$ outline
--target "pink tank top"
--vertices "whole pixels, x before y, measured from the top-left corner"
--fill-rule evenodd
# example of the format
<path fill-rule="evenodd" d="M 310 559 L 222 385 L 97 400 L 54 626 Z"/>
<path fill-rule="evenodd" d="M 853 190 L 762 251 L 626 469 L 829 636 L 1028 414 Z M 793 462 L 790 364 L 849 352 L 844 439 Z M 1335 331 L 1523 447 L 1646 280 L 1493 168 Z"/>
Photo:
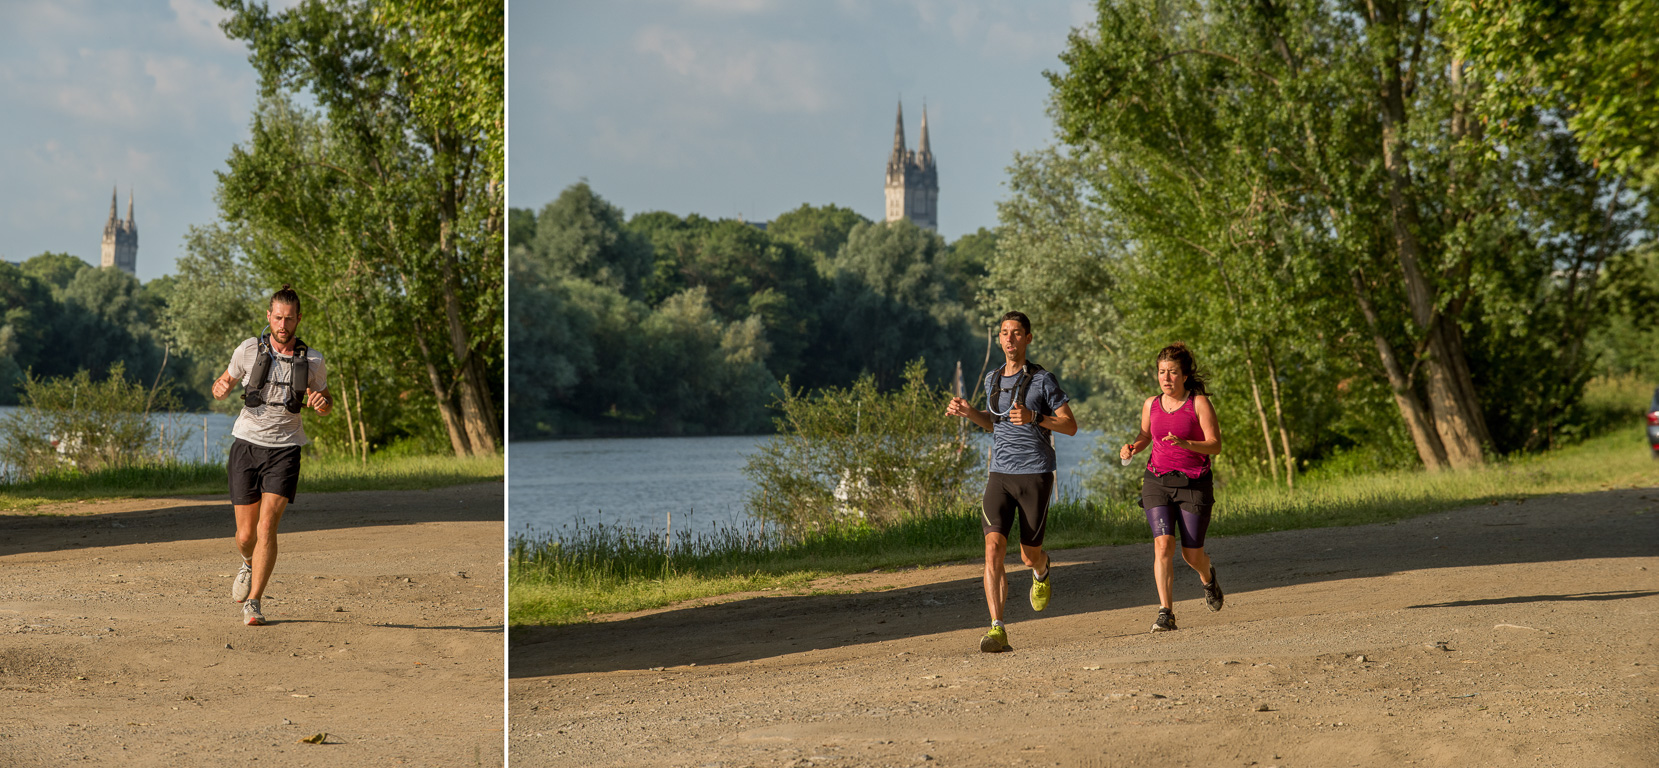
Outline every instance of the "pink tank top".
<path fill-rule="evenodd" d="M 1201 441 L 1205 438 L 1195 410 L 1194 397 L 1190 392 L 1185 401 L 1173 412 L 1164 412 L 1161 395 L 1154 397 L 1150 407 L 1149 430 L 1152 436 L 1151 453 L 1147 468 L 1155 474 L 1162 475 L 1174 471 L 1180 471 L 1192 478 L 1200 477 L 1210 466 L 1209 456 L 1195 451 L 1166 443 L 1162 437 L 1171 433 L 1186 440 Z"/>

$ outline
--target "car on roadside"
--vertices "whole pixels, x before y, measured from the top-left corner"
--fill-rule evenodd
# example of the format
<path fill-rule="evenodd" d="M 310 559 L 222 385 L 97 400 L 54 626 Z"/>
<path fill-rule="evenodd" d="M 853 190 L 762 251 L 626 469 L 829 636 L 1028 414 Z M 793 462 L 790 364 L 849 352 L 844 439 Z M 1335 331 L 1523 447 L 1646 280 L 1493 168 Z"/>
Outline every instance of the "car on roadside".
<path fill-rule="evenodd" d="M 1659 389 L 1656 389 L 1646 414 L 1647 424 L 1646 430 L 1648 442 L 1654 458 L 1659 461 Z"/>

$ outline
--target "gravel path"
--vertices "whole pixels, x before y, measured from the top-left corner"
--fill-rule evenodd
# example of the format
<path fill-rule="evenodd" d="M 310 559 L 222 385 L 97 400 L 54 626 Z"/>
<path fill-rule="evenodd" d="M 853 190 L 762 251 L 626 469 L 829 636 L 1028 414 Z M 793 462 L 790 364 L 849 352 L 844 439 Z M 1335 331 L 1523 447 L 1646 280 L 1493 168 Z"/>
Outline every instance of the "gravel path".
<path fill-rule="evenodd" d="M 1280 766 L 1659 766 L 1659 489 L 1637 488 L 1489 504 L 1392 524 L 1296 531 L 1209 540 L 1228 599 L 1221 613 L 1206 611 L 1196 575 L 1178 565 L 1176 633 L 1149 634 L 1156 608 L 1148 544 L 1057 552 L 1053 602 L 1041 615 L 1024 603 L 1029 573 L 1011 566 L 1010 654 L 980 655 L 976 643 L 986 624 L 977 563 L 825 580 L 802 594 L 748 594 L 569 627 L 512 630 L 509 696 L 513 765 L 656 766 Z"/>
<path fill-rule="evenodd" d="M 0 515 L 0 766 L 228 766 L 500 765 L 502 761 L 502 485 L 495 483 L 425 491 L 301 494 L 284 516 L 279 560 L 263 605 L 269 625 L 247 628 L 228 592 L 237 567 L 231 511 L 225 498 L 167 499 L 61 505 L 42 515 Z M 327 732 L 324 744 L 299 743 L 299 739 Z"/>

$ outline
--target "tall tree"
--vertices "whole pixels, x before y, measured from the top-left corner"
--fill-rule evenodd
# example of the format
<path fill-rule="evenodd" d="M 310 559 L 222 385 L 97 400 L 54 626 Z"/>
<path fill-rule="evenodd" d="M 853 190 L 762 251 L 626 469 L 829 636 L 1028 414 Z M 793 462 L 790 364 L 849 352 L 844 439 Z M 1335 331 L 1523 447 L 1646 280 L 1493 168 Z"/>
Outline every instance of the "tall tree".
<path fill-rule="evenodd" d="M 820 263 L 834 258 L 847 240 L 853 227 L 859 224 L 869 224 L 869 220 L 855 211 L 834 205 L 814 206 L 803 204 L 798 208 L 781 214 L 768 225 L 767 233 L 793 241 L 818 257 Z"/>
<path fill-rule="evenodd" d="M 221 174 L 221 206 L 227 221 L 248 227 L 249 259 L 268 276 L 304 270 L 313 278 L 302 285 L 336 313 L 325 323 L 348 358 L 341 392 L 354 393 L 377 366 L 398 369 L 397 359 L 415 359 L 457 455 L 494 453 L 501 437 L 495 404 L 501 388 L 503 220 L 499 121 L 500 9 L 458 3 L 385 5 L 378 17 L 365 2 L 310 0 L 283 12 L 237 0 L 217 0 L 232 15 L 222 25 L 229 36 L 248 42 L 264 100 L 248 145 L 234 150 L 229 171 Z M 303 90 L 316 100 L 322 117 L 311 119 L 285 101 L 282 95 Z"/>
<path fill-rule="evenodd" d="M 610 286 L 634 298 L 643 297 L 652 269 L 652 255 L 649 243 L 625 226 L 625 216 L 622 210 L 594 193 L 586 182 L 582 181 L 567 187 L 535 217 L 535 234 L 529 246 L 536 259 L 531 262 L 552 275 L 568 276 Z"/>
<path fill-rule="evenodd" d="M 66 253 L 44 252 L 25 261 L 22 265 L 23 272 L 39 279 L 60 291 L 68 286 L 69 282 L 82 270 L 92 268 L 91 265 L 79 258 Z"/>
<path fill-rule="evenodd" d="M 1351 398 L 1354 371 L 1384 380 L 1421 461 L 1430 468 L 1478 465 L 1493 442 L 1487 419 L 1502 406 L 1482 402 L 1477 375 L 1511 370 L 1516 353 L 1497 341 L 1501 329 L 1518 327 L 1537 297 L 1566 295 L 1550 279 L 1551 265 L 1580 245 L 1594 245 L 1590 232 L 1564 225 L 1596 198 L 1579 196 L 1566 211 L 1543 202 L 1546 179 L 1526 169 L 1555 162 L 1548 127 L 1508 140 L 1504 157 L 1484 152 L 1476 100 L 1466 66 L 1445 43 L 1432 7 L 1416 2 L 1257 2 L 1249 4 L 1102 0 L 1094 30 L 1072 34 L 1061 73 L 1052 74 L 1057 123 L 1079 167 L 1087 198 L 1099 200 L 1116 236 L 1126 243 L 1122 268 L 1114 269 L 1120 313 L 1132 330 L 1144 314 L 1163 320 L 1164 333 L 1206 332 L 1243 367 L 1268 452 L 1275 442 L 1288 463 L 1294 437 L 1282 392 L 1291 368 L 1314 375 L 1297 399 Z M 1541 380 L 1571 369 L 1578 359 L 1566 351 L 1551 363 L 1523 373 Z M 1563 390 L 1551 398 L 1558 404 L 1575 396 Z"/>
<path fill-rule="evenodd" d="M 959 360 L 965 367 L 979 363 L 984 348 L 970 305 L 972 288 L 947 258 L 943 238 L 906 220 L 855 224 L 829 269 L 830 290 L 821 309 L 822 316 L 833 320 L 822 324 L 803 380 L 817 387 L 842 385 L 851 374 L 870 373 L 878 387 L 885 389 L 901 386 L 907 364 L 921 357 L 938 381 L 951 377 Z"/>

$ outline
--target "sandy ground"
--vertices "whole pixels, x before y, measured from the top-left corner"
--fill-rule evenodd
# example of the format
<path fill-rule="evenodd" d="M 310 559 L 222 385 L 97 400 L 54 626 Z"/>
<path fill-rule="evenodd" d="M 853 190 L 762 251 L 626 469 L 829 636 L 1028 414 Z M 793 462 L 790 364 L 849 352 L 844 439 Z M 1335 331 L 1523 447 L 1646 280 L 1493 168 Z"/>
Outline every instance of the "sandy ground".
<path fill-rule="evenodd" d="M 987 623 L 977 563 L 829 580 L 802 594 L 754 594 L 570 627 L 511 630 L 509 698 L 512 765 L 657 766 L 1310 766 L 1659 766 L 1659 488 L 1497 502 L 1393 524 L 1286 532 L 1209 540 L 1228 602 L 1220 613 L 1206 611 L 1196 574 L 1178 565 L 1176 633 L 1148 633 L 1156 611 L 1149 544 L 1057 552 L 1053 602 L 1041 615 L 1025 604 L 1030 578 L 1023 566 L 1011 572 L 1010 654 L 979 654 L 976 644 Z"/>
<path fill-rule="evenodd" d="M 0 516 L 0 766 L 122 765 L 153 766 L 281 765 L 285 766 L 502 765 L 503 485 L 492 483 L 433 490 L 300 495 L 284 516 L 279 560 L 263 604 L 268 626 L 246 627 L 228 589 L 240 561 L 234 551 L 232 514 L 226 498 L 163 499 L 62 505 L 41 510 L 53 514 Z M 297 742 L 326 731 L 323 745 Z"/>

